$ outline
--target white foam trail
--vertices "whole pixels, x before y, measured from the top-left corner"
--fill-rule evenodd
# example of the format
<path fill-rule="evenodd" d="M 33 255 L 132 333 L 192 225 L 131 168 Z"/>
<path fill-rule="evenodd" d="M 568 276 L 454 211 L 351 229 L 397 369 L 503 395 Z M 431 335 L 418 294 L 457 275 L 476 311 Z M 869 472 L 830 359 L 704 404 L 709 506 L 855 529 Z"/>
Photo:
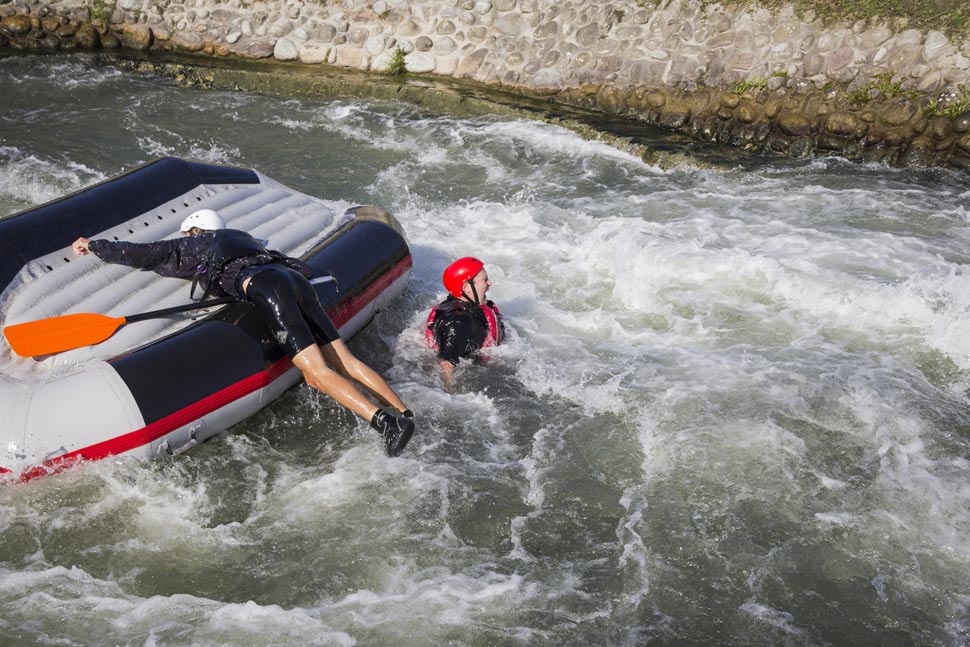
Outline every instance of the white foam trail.
<path fill-rule="evenodd" d="M 224 163 L 267 165 L 321 197 L 380 204 L 399 217 L 411 244 L 415 268 L 409 288 L 354 342 L 356 350 L 388 377 L 419 415 L 419 431 L 403 458 L 388 462 L 373 431 L 325 399 L 299 389 L 251 420 L 232 440 L 161 467 L 99 466 L 37 486 L 34 495 L 0 495 L 0 526 L 18 576 L 50 571 L 31 586 L 0 590 L 1 618 L 24 593 L 33 603 L 23 620 L 96 617 L 92 635 L 162 644 L 222 644 L 265 641 L 274 632 L 297 644 L 352 644 L 397 644 L 408 631 L 430 643 L 572 644 L 609 634 L 619 644 L 711 642 L 722 628 L 697 615 L 691 601 L 704 598 L 708 618 L 733 618 L 765 642 L 836 643 L 842 625 L 815 620 L 805 598 L 820 585 L 858 616 L 845 624 L 876 645 L 892 623 L 895 634 L 943 643 L 967 636 L 968 512 L 966 444 L 970 298 L 966 189 L 962 177 L 824 160 L 772 162 L 747 170 L 656 169 L 628 154 L 554 126 L 517 121 L 429 116 L 409 107 L 359 102 L 286 101 L 161 87 L 132 99 L 114 155 L 178 154 Z M 441 270 L 462 254 L 483 257 L 511 332 L 487 367 L 462 366 L 458 393 L 444 393 L 433 354 L 422 342 L 427 310 L 442 297 Z M 215 601 L 192 582 L 188 596 L 132 593 L 152 580 L 171 587 L 159 555 L 180 574 L 216 563 L 239 572 L 239 589 L 262 601 Z M 54 570 L 51 544 L 78 565 L 109 556 L 116 572 Z M 184 111 L 204 115 L 220 126 L 176 124 Z M 51 503 L 66 480 L 75 503 Z M 15 541 L 22 534 L 51 542 Z"/>
<path fill-rule="evenodd" d="M 165 138 L 171 135 L 175 141 L 170 144 L 148 135 L 136 137 L 140 150 L 152 157 L 165 157 L 170 156 L 183 157 L 209 163 L 222 164 L 228 164 L 239 155 L 239 149 L 227 148 L 215 143 L 208 145 L 201 143 L 185 143 L 180 136 L 167 132 L 156 135 Z"/>
<path fill-rule="evenodd" d="M 790 638 L 797 641 L 796 644 L 812 645 L 814 641 L 809 640 L 804 629 L 798 627 L 794 617 L 791 613 L 774 609 L 754 602 L 745 602 L 739 610 L 750 615 L 759 621 L 779 630 Z"/>
<path fill-rule="evenodd" d="M 533 121 L 516 120 L 485 124 L 482 130 L 483 138 L 496 140 L 501 144 L 522 146 L 529 155 L 563 155 L 573 158 L 583 158 L 600 163 L 607 161 L 645 171 L 648 167 L 641 158 L 620 150 L 604 142 L 585 139 L 562 127 Z"/>
<path fill-rule="evenodd" d="M 322 621 L 313 609 L 284 609 L 277 605 L 261 605 L 254 602 L 230 603 L 181 594 L 145 597 L 127 595 L 115 582 L 96 578 L 76 567 L 68 569 L 59 566 L 25 573 L 0 570 L 4 584 L 0 605 L 8 622 L 43 621 L 47 626 L 47 634 L 57 641 L 70 641 L 78 628 L 62 625 L 65 617 L 83 618 L 87 630 L 105 640 L 122 644 L 159 644 L 229 645 L 234 644 L 268 645 L 290 644 L 352 646 L 358 643 L 349 633 L 335 630 Z"/>
<path fill-rule="evenodd" d="M 96 87 L 106 82 L 121 79 L 123 74 L 120 70 L 106 66 L 93 67 L 85 61 L 61 57 L 55 60 L 26 61 L 21 57 L 6 57 L 0 60 L 0 73 L 4 74 L 6 82 L 17 85 L 51 83 L 64 87 L 73 88 Z"/>
<path fill-rule="evenodd" d="M 0 146 L 0 191 L 5 198 L 27 206 L 41 204 L 106 179 L 106 175 L 81 163 L 73 162 L 64 163 L 38 157 L 20 150 L 14 147 Z"/>
<path fill-rule="evenodd" d="M 913 309 L 914 318 L 919 325 L 927 343 L 932 347 L 940 351 L 962 370 L 970 370 L 970 335 L 966 335 L 966 323 L 970 318 L 970 275 L 964 267 L 951 264 L 928 265 L 924 271 L 915 273 L 903 285 L 904 292 L 913 300 L 918 300 L 921 307 Z"/>

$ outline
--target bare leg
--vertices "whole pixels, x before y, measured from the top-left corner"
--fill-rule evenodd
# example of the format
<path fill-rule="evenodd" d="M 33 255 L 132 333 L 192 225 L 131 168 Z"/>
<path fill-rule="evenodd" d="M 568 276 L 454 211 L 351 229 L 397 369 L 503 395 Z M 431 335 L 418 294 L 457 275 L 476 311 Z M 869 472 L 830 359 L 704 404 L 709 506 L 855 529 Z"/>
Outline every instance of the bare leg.
<path fill-rule="evenodd" d="M 292 360 L 293 364 L 300 369 L 308 385 L 315 389 L 324 393 L 365 420 L 369 422 L 378 409 L 350 380 L 329 367 L 319 346 L 314 344 L 299 352 Z"/>
<path fill-rule="evenodd" d="M 340 339 L 322 347 L 314 344 L 304 349 L 293 358 L 293 364 L 301 370 L 307 383 L 312 387 L 330 396 L 336 401 L 367 421 L 383 438 L 386 453 L 392 457 L 400 455 L 409 441 L 415 429 L 413 416 L 392 416 L 372 403 L 349 378 L 357 379 L 364 387 L 384 404 L 397 407 L 402 413 L 407 407 L 379 375 L 354 357 Z"/>
<path fill-rule="evenodd" d="M 332 368 L 346 378 L 353 379 L 383 404 L 403 412 L 408 408 L 399 397 L 379 374 L 353 355 L 344 342 L 339 339 L 321 347 L 323 357 Z"/>

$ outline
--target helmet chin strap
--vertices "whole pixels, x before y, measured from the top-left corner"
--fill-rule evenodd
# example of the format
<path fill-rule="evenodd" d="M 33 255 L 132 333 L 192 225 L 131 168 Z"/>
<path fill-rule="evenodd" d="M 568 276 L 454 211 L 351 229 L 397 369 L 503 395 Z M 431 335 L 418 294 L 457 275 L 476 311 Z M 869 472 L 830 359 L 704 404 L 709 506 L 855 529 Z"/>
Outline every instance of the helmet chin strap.
<path fill-rule="evenodd" d="M 469 299 L 474 303 L 481 306 L 481 301 L 473 282 L 470 280 L 465 283 L 471 288 L 474 299 Z M 463 296 L 468 296 L 463 293 Z"/>

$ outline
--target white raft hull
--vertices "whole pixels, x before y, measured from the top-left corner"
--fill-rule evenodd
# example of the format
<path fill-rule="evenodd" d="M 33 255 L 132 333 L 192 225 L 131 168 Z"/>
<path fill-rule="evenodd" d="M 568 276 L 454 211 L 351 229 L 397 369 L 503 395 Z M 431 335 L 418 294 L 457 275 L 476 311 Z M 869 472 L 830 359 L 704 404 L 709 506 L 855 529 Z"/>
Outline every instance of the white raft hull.
<path fill-rule="evenodd" d="M 324 202 L 278 184 L 258 172 L 165 158 L 60 200 L 0 220 L 0 313 L 4 326 L 77 312 L 122 316 L 188 303 L 188 282 L 102 263 L 93 257 L 74 258 L 69 244 L 79 236 L 147 242 L 177 235 L 180 222 L 189 212 L 206 207 L 217 209 L 231 227 L 243 229 L 269 242 L 269 247 L 306 260 L 319 275 L 332 274 L 337 281 L 316 285 L 318 295 L 345 340 L 359 332 L 385 303 L 405 290 L 412 266 L 408 245 L 398 223 L 381 209 Z M 3 339 L 0 343 L 0 470 L 8 480 L 24 480 L 83 461 L 121 455 L 146 458 L 180 453 L 256 413 L 302 379 L 247 303 L 234 304 L 129 324 L 104 343 L 41 358 L 19 358 Z"/>

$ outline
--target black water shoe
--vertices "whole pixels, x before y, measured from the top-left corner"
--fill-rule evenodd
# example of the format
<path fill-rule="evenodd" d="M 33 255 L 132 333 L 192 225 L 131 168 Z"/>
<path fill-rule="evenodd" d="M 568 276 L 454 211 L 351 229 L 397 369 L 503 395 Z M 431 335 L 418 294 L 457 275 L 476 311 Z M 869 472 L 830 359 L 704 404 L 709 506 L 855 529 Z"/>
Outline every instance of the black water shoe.
<path fill-rule="evenodd" d="M 413 414 L 409 415 L 410 410 L 399 416 L 395 417 L 379 408 L 369 423 L 383 437 L 387 456 L 396 457 L 401 454 L 409 441 L 415 429 Z"/>

